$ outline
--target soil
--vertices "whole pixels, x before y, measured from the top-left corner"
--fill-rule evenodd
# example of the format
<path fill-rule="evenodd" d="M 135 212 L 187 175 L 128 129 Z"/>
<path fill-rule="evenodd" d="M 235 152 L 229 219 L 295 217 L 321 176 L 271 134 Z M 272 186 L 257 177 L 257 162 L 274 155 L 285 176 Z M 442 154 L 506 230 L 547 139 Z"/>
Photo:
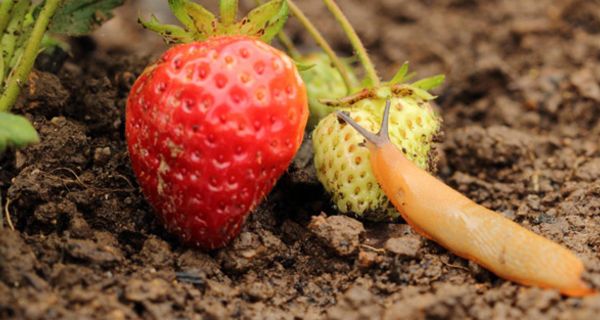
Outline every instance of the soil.
<path fill-rule="evenodd" d="M 124 139 L 124 106 L 128 89 L 149 59 L 118 51 L 92 50 L 88 44 L 75 58 L 71 58 L 55 73 L 36 71 L 15 110 L 33 120 L 43 143 L 0 157 L 0 191 L 16 230 L 11 232 L 6 221 L 0 239 L 0 318 L 31 319 L 219 319 L 223 318 L 266 319 L 320 318 L 339 319 L 524 319 L 595 319 L 600 312 L 600 297 L 566 298 L 553 291 L 524 287 L 502 279 L 420 237 L 405 224 L 368 224 L 335 213 L 315 178 L 308 138 L 293 164 L 270 195 L 250 217 L 241 235 L 225 248 L 208 253 L 181 245 L 163 229 L 139 190 L 129 164 Z M 426 0 L 418 1 L 388 0 L 366 1 L 340 1 L 387 78 L 406 59 L 421 76 L 444 72 L 448 77 L 437 101 L 444 123 L 445 138 L 439 147 L 438 177 L 471 198 L 526 227 L 568 247 L 585 262 L 585 281 L 600 290 L 600 2 L 596 0 L 536 0 L 520 1 Z M 301 6 L 315 19 L 340 51 L 350 50 L 318 0 L 302 1 Z M 310 49 L 313 45 L 293 21 L 288 30 L 300 47 Z"/>

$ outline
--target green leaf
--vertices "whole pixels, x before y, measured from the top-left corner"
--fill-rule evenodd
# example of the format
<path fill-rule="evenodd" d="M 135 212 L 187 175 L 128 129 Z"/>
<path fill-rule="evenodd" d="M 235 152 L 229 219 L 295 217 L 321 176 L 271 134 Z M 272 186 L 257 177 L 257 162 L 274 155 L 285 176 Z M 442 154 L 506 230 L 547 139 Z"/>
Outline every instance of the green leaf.
<path fill-rule="evenodd" d="M 220 20 L 222 24 L 226 27 L 233 25 L 236 19 L 239 5 L 237 0 L 219 0 L 220 10 Z"/>
<path fill-rule="evenodd" d="M 45 34 L 41 41 L 40 46 L 44 52 L 48 53 L 49 52 L 53 52 L 56 48 L 60 48 L 63 51 L 69 53 L 71 52 L 71 48 L 70 44 L 66 41 L 65 40 L 54 37 L 48 34 Z"/>
<path fill-rule="evenodd" d="M 239 27 L 242 34 L 258 36 L 264 41 L 268 43 L 280 32 L 288 18 L 288 6 L 286 0 L 272 0 L 252 10 L 240 23 Z"/>
<path fill-rule="evenodd" d="M 443 84 L 445 80 L 445 76 L 443 74 L 439 74 L 434 76 L 423 79 L 420 80 L 413 83 L 412 82 L 412 86 L 428 91 L 436 88 Z"/>
<path fill-rule="evenodd" d="M 184 6 L 186 2 L 190 2 L 187 0 L 168 0 L 169 6 L 172 12 L 175 16 L 185 27 L 187 31 L 194 32 L 196 28 L 194 22 L 186 11 Z"/>
<path fill-rule="evenodd" d="M 22 148 L 28 145 L 40 142 L 37 132 L 28 120 L 24 117 L 4 112 L 0 112 L 0 153 L 2 153 L 8 148 Z"/>
<path fill-rule="evenodd" d="M 297 60 L 294 60 L 295 65 L 298 71 L 301 72 L 309 70 L 316 66 L 316 64 L 312 63 L 307 63 L 301 62 Z"/>
<path fill-rule="evenodd" d="M 155 16 L 151 16 L 150 20 L 145 21 L 140 18 L 138 21 L 143 27 L 159 34 L 169 43 L 186 43 L 194 41 L 193 36 L 182 28 L 178 26 L 165 24 L 160 23 Z"/>
<path fill-rule="evenodd" d="M 49 32 L 73 36 L 79 36 L 88 34 L 104 22 L 113 17 L 112 10 L 113 9 L 123 4 L 124 0 L 65 0 L 61 7 L 56 12 L 50 24 Z"/>
<path fill-rule="evenodd" d="M 428 100 L 426 101 L 432 100 L 436 98 L 437 97 L 431 94 L 427 91 L 418 87 L 411 87 L 414 93 L 414 95 L 424 100 Z"/>
<path fill-rule="evenodd" d="M 404 62 L 400 69 L 399 69 L 390 82 L 391 85 L 402 83 L 405 79 L 405 78 L 408 73 L 409 68 L 409 64 L 408 62 Z"/>
<path fill-rule="evenodd" d="M 196 3 L 187 0 L 183 0 L 183 6 L 189 17 L 193 22 L 195 26 L 195 30 L 199 37 L 199 38 L 195 40 L 202 40 L 215 33 L 220 27 L 218 20 L 213 14 L 202 6 Z"/>
<path fill-rule="evenodd" d="M 369 77 L 365 77 L 361 80 L 360 85 L 360 87 L 365 88 L 370 88 L 374 86 L 372 79 L 367 78 Z"/>
<path fill-rule="evenodd" d="M 186 30 L 193 36 L 194 40 L 203 40 L 214 34 L 219 25 L 217 18 L 209 11 L 202 6 L 189 0 L 169 0 L 169 5 L 171 10 L 178 20 L 184 25 Z"/>

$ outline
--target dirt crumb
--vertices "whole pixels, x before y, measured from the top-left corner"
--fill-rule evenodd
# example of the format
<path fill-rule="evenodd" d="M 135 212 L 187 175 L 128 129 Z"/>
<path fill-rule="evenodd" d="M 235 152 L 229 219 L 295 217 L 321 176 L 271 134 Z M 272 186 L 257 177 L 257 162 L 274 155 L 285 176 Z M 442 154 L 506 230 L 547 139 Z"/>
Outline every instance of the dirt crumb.
<path fill-rule="evenodd" d="M 383 307 L 377 302 L 377 298 L 366 287 L 359 285 L 352 285 L 338 300 L 338 304 L 332 307 L 327 313 L 328 319 L 345 320 L 345 319 L 354 320 L 363 320 L 376 318 L 380 317 L 383 310 Z"/>
<path fill-rule="evenodd" d="M 342 256 L 348 256 L 357 253 L 360 242 L 360 237 L 365 231 L 362 223 L 352 218 L 345 216 L 331 216 L 327 217 L 323 215 L 319 215 L 312 218 L 312 219 L 308 227 L 321 241 L 339 255 Z"/>
<path fill-rule="evenodd" d="M 422 245 L 422 238 L 418 236 L 404 236 L 406 237 L 395 238 L 391 238 L 386 241 L 384 248 L 389 252 L 402 258 L 413 258 L 417 257 L 418 252 Z"/>
<path fill-rule="evenodd" d="M 375 252 L 367 250 L 360 250 L 359 254 L 358 255 L 358 263 L 361 268 L 367 269 L 373 266 L 378 263 L 382 260 L 380 256 L 379 256 L 377 252 Z"/>
<path fill-rule="evenodd" d="M 448 139 L 449 151 L 446 150 L 448 162 L 459 170 L 468 171 L 475 166 L 488 165 L 510 165 L 515 163 L 522 157 L 526 156 L 528 151 L 533 143 L 532 138 L 525 133 L 503 126 L 493 126 L 486 129 L 478 126 L 469 126 L 448 135 Z"/>
<path fill-rule="evenodd" d="M 591 182 L 600 180 L 600 157 L 590 159 L 590 160 L 586 162 L 580 167 L 579 167 L 575 173 L 577 177 L 585 181 L 589 181 Z"/>
<path fill-rule="evenodd" d="M 166 268 L 173 264 L 173 255 L 170 247 L 168 243 L 163 240 L 153 236 L 147 239 L 144 243 L 143 247 L 139 254 L 140 261 L 145 261 L 150 265 L 156 268 Z"/>
<path fill-rule="evenodd" d="M 64 247 L 67 254 L 76 260 L 100 266 L 106 267 L 114 265 L 124 259 L 120 251 L 120 250 L 109 244 L 97 243 L 91 240 L 81 239 L 70 239 L 65 243 Z"/>
<path fill-rule="evenodd" d="M 70 93 L 63 85 L 60 78 L 54 74 L 46 72 L 34 71 L 30 75 L 25 88 L 27 95 L 21 95 L 16 104 L 14 109 L 21 112 L 39 114 L 48 117 L 58 116 L 67 103 L 70 97 Z"/>
<path fill-rule="evenodd" d="M 241 273 L 252 267 L 254 268 L 269 265 L 275 256 L 282 253 L 286 247 L 284 243 L 270 232 L 266 230 L 259 230 L 259 233 L 247 232 L 243 232 L 227 247 L 219 252 L 217 258 L 220 262 L 223 268 L 229 271 Z"/>
<path fill-rule="evenodd" d="M 65 167 L 76 170 L 88 163 L 88 159 L 90 152 L 89 138 L 87 137 L 85 127 L 78 123 L 70 120 L 62 116 L 52 118 L 49 122 L 44 120 L 35 125 L 43 142 L 29 147 L 23 152 L 26 157 L 25 165 L 29 165 L 35 163 L 38 168 L 51 168 L 51 170 L 58 170 Z"/>
<path fill-rule="evenodd" d="M 149 281 L 138 279 L 132 279 L 127 283 L 124 294 L 125 299 L 136 302 L 151 301 L 155 302 L 159 302 L 165 299 L 169 290 L 168 284 L 162 279 L 153 279 Z"/>
<path fill-rule="evenodd" d="M 3 229 L 0 239 L 0 280 L 8 285 L 17 287 L 23 284 L 27 281 L 27 277 L 32 275 L 37 264 L 36 257 L 22 239 L 17 232 L 10 231 L 6 229 Z"/>
<path fill-rule="evenodd" d="M 390 308 L 386 309 L 383 319 L 412 319 L 447 318 L 458 319 L 467 317 L 466 309 L 469 303 L 472 298 L 468 295 L 469 291 L 466 287 L 462 286 L 448 285 L 442 285 L 436 291 L 436 295 L 429 293 L 420 294 L 409 298 L 400 303 L 392 305 Z"/>

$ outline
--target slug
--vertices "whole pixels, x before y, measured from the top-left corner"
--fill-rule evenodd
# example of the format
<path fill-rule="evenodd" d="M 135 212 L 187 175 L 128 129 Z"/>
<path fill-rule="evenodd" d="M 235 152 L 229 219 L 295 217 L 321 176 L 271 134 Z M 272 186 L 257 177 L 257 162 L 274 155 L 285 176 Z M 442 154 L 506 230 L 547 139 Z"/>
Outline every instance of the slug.
<path fill-rule="evenodd" d="M 503 278 L 525 285 L 557 290 L 566 296 L 585 296 L 597 293 L 582 281 L 581 276 L 584 269 L 582 262 L 568 249 L 529 230 L 495 212 L 477 204 L 412 163 L 390 141 L 388 135 L 388 122 L 390 103 L 388 99 L 385 109 L 381 128 L 378 134 L 374 134 L 361 127 L 345 113 L 338 111 L 337 116 L 352 126 L 367 139 L 366 144 L 370 151 L 370 161 L 375 177 L 388 197 L 407 223 L 423 236 L 434 241 L 459 256 L 471 260 Z"/>

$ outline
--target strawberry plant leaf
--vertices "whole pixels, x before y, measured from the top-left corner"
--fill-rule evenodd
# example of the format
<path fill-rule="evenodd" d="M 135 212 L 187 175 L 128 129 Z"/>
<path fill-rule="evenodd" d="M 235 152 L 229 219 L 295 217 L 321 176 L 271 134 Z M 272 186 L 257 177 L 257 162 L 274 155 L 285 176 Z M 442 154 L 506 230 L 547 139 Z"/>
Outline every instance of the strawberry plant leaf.
<path fill-rule="evenodd" d="M 189 0 L 169 0 L 169 5 L 173 13 L 176 17 L 185 27 L 188 32 L 192 33 L 196 40 L 204 40 L 212 33 L 214 28 L 218 27 L 218 21 L 213 14 L 202 6 Z"/>
<path fill-rule="evenodd" d="M 65 0 L 62 5 L 55 14 L 49 26 L 49 32 L 54 33 L 62 34 L 70 36 L 81 36 L 89 33 L 113 16 L 111 10 L 123 4 L 124 0 Z"/>
<path fill-rule="evenodd" d="M 408 62 L 404 62 L 400 69 L 399 69 L 390 82 L 391 85 L 398 84 L 404 82 L 405 79 L 409 69 L 409 64 Z"/>
<path fill-rule="evenodd" d="M 8 148 L 22 148 L 28 145 L 40 142 L 39 141 L 39 137 L 36 131 L 31 124 L 25 117 L 4 112 L 0 112 L 0 153 L 2 153 Z"/>
<path fill-rule="evenodd" d="M 407 82 L 414 78 L 417 74 L 416 72 L 411 72 L 405 76 L 403 81 L 406 82 Z"/>
<path fill-rule="evenodd" d="M 184 25 L 187 30 L 191 32 L 195 31 L 196 27 L 193 20 L 191 19 L 189 15 L 185 10 L 185 3 L 189 1 L 185 0 L 169 0 L 168 3 L 171 10 L 175 17 Z"/>
<path fill-rule="evenodd" d="M 140 18 L 138 21 L 143 27 L 159 34 L 160 34 L 167 43 L 183 43 L 192 42 L 194 39 L 192 35 L 179 26 L 166 24 L 161 24 L 155 16 L 151 16 L 149 20 L 145 21 Z"/>
<path fill-rule="evenodd" d="M 240 29 L 242 34 L 252 34 L 257 35 L 264 41 L 268 43 L 280 32 L 288 18 L 288 6 L 286 0 L 272 0 L 252 10 L 248 14 L 240 23 Z"/>
<path fill-rule="evenodd" d="M 416 87 L 413 86 L 411 89 L 413 90 L 415 96 L 416 96 L 424 100 L 428 101 L 432 100 L 436 98 L 437 97 L 431 94 L 426 90 Z"/>
<path fill-rule="evenodd" d="M 412 86 L 428 91 L 436 88 L 443 84 L 445 80 L 445 76 L 443 74 L 439 74 L 434 76 L 423 79 L 420 80 L 413 83 L 412 82 Z"/>
<path fill-rule="evenodd" d="M 209 11 L 202 6 L 196 3 L 186 0 L 178 0 L 183 2 L 183 7 L 189 16 L 195 26 L 195 29 L 198 34 L 204 38 L 199 39 L 201 40 L 207 38 L 211 34 L 215 32 L 215 28 L 220 28 L 220 24 L 214 14 Z"/>
<path fill-rule="evenodd" d="M 294 60 L 294 63 L 299 72 L 301 72 L 309 70 L 313 68 L 317 64 L 311 63 L 307 63 L 301 62 L 297 60 Z"/>

